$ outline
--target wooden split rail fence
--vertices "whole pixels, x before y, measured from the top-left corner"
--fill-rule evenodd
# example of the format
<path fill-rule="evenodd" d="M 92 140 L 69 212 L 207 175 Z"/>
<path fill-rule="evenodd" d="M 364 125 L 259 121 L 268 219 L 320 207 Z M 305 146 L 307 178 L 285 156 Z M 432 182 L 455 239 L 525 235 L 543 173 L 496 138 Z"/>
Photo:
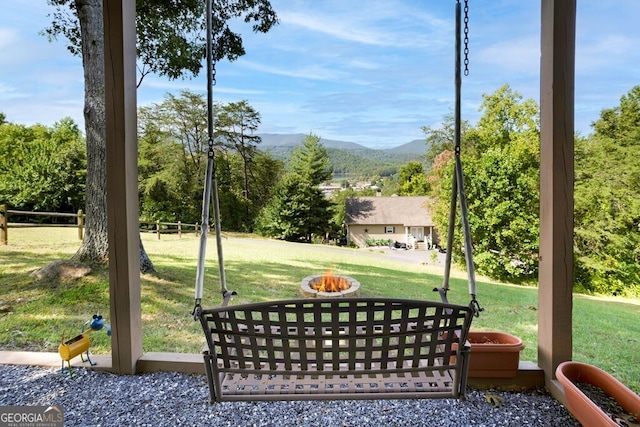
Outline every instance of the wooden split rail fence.
<path fill-rule="evenodd" d="M 75 224 L 31 223 L 15 223 L 10 226 L 17 228 L 20 227 L 56 226 L 65 227 L 77 227 L 79 240 L 83 240 L 84 230 L 84 220 L 85 216 L 82 209 L 75 213 L 41 212 L 13 210 L 8 209 L 6 205 L 0 205 L 0 245 L 8 245 L 8 230 L 10 225 L 8 219 L 9 215 L 32 216 L 36 216 L 54 218 L 76 218 Z M 179 222 L 139 221 L 139 225 L 154 226 L 150 229 L 146 228 L 140 231 L 150 231 L 156 233 L 159 241 L 162 233 L 176 233 L 180 239 L 183 231 L 193 229 L 198 236 L 200 232 L 200 224 L 191 224 Z"/>

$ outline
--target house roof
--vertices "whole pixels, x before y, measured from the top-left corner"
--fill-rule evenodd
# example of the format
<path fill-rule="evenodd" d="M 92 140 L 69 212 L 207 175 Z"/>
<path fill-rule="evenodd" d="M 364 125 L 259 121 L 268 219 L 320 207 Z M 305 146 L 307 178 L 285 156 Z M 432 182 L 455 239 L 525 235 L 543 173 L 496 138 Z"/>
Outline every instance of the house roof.
<path fill-rule="evenodd" d="M 405 226 L 434 226 L 429 206 L 431 200 L 429 197 L 409 196 L 393 196 L 391 197 L 354 197 L 346 199 L 346 217 L 345 221 L 347 225 L 363 224 L 372 225 L 401 224 Z"/>

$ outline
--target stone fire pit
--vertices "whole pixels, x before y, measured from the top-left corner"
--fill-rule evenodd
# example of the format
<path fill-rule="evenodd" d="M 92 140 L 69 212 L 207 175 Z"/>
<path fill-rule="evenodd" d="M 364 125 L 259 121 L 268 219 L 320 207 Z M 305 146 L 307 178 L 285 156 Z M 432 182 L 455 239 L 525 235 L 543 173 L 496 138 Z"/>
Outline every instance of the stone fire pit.
<path fill-rule="evenodd" d="M 336 292 L 323 292 L 313 289 L 313 285 L 321 282 L 324 275 L 312 275 L 304 278 L 301 282 L 301 296 L 315 298 L 317 297 L 324 298 L 347 297 L 360 295 L 360 282 L 348 276 L 333 275 L 333 277 L 346 280 L 345 281 L 350 285 L 348 289 L 341 290 Z"/>

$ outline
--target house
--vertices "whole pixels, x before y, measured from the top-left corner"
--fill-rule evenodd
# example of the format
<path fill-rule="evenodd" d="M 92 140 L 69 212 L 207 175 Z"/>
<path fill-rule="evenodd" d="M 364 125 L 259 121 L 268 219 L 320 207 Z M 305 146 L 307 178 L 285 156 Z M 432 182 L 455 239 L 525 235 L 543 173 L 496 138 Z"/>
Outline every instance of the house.
<path fill-rule="evenodd" d="M 346 210 L 345 221 L 348 233 L 347 242 L 364 248 L 373 240 L 391 240 L 405 243 L 420 242 L 425 242 L 425 246 L 438 243 L 430 209 L 431 201 L 430 197 L 403 196 L 379 197 L 354 197 L 346 199 Z"/>

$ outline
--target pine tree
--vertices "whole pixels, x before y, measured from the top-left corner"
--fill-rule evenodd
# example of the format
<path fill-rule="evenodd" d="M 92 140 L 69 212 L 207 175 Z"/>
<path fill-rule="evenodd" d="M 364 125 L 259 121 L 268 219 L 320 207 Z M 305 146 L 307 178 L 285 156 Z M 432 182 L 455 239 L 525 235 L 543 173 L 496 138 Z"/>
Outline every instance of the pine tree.
<path fill-rule="evenodd" d="M 292 153 L 289 165 L 289 170 L 276 187 L 273 198 L 262 212 L 258 222 L 258 231 L 262 234 L 280 239 L 292 241 L 311 241 L 314 234 L 323 235 L 328 232 L 333 214 L 332 203 L 325 197 L 318 186 L 332 176 L 332 171 L 326 149 L 322 145 L 318 136 L 310 134 L 306 137 L 301 146 L 297 147 Z"/>

